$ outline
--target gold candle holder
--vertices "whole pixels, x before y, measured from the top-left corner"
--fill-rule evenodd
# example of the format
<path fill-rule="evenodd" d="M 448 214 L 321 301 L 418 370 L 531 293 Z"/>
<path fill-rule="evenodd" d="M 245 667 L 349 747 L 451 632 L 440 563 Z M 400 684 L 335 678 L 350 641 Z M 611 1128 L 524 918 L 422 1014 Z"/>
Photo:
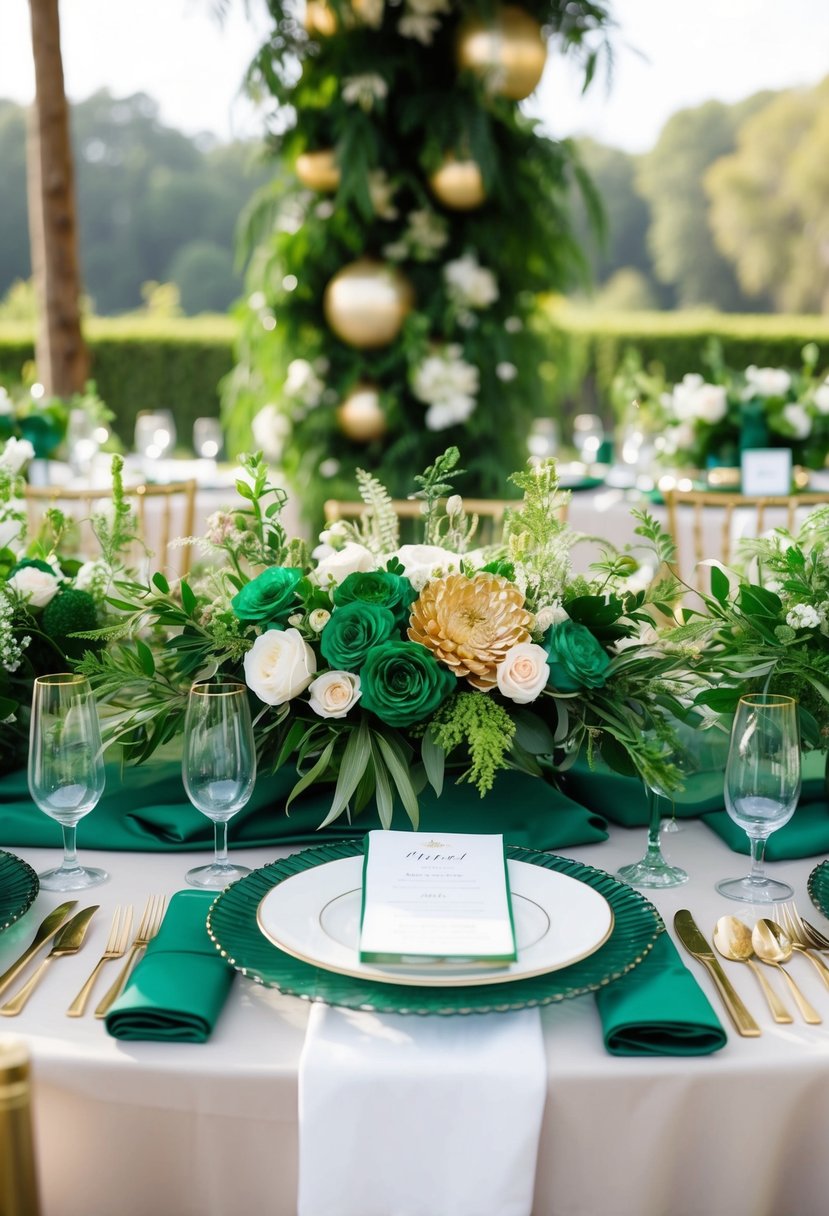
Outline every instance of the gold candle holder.
<path fill-rule="evenodd" d="M 20 1039 L 10 1036 L 0 1036 L 0 1211 L 5 1216 L 39 1216 L 40 1208 L 32 1124 L 30 1068 L 27 1049 Z"/>

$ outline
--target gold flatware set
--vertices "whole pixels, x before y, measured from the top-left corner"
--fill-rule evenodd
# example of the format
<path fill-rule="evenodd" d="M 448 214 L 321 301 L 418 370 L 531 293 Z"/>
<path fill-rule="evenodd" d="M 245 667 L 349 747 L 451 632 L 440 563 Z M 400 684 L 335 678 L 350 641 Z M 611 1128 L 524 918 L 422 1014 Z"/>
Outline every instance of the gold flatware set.
<path fill-rule="evenodd" d="M 733 914 L 720 917 L 714 929 L 711 947 L 687 909 L 679 910 L 674 916 L 674 927 L 680 941 L 688 952 L 706 967 L 719 993 L 726 1011 L 739 1034 L 745 1037 L 759 1037 L 761 1029 L 731 984 L 716 956 L 748 966 L 758 981 L 774 1021 L 781 1024 L 791 1024 L 794 1019 L 780 996 L 763 973 L 763 965 L 777 970 L 782 976 L 803 1021 L 810 1025 L 821 1024 L 823 1020 L 784 965 L 794 957 L 802 956 L 809 961 L 829 989 L 829 968 L 820 956 L 820 951 L 829 951 L 829 940 L 801 918 L 794 905 L 786 904 L 773 908 L 776 919 L 760 918 L 752 928 Z"/>
<path fill-rule="evenodd" d="M 75 899 L 62 904 L 47 915 L 38 928 L 31 943 L 0 978 L 0 995 L 6 990 L 40 950 L 53 940 L 52 948 L 36 969 L 15 994 L 0 1006 L 0 1016 L 12 1017 L 19 1014 L 42 979 L 50 964 L 56 959 L 78 953 L 85 941 L 88 928 L 99 906 L 95 905 L 83 909 L 66 919 L 78 905 Z M 89 976 L 66 1011 L 68 1017 L 78 1017 L 82 1015 L 98 978 L 106 963 L 128 956 L 116 980 L 94 1011 L 97 1017 L 103 1017 L 122 990 L 136 961 L 160 927 L 167 901 L 161 896 L 150 896 L 147 900 L 138 931 L 130 943 L 134 910 L 129 906 L 119 906 L 114 913 L 108 938 L 103 952 Z"/>

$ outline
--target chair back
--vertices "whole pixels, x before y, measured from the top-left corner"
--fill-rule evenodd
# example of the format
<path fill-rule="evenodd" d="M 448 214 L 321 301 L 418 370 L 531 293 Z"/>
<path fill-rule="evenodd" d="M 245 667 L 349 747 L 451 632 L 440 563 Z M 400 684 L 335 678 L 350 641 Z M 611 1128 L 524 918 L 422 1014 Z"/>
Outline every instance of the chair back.
<path fill-rule="evenodd" d="M 193 536 L 196 508 L 196 480 L 190 480 L 165 484 L 142 484 L 125 487 L 125 497 L 134 510 L 141 551 L 129 555 L 131 560 L 143 562 L 149 558 L 150 567 L 173 577 L 187 575 L 191 564 L 191 546 L 185 545 L 170 551 L 170 542 L 180 537 Z M 99 549 L 90 522 L 93 515 L 100 512 L 113 497 L 112 486 L 93 487 L 37 486 L 26 485 L 25 490 L 29 530 L 32 535 L 37 532 L 48 509 L 55 506 L 75 522 L 77 528 L 76 555 L 88 558 L 97 556 Z"/>
<path fill-rule="evenodd" d="M 469 498 L 463 496 L 464 509 L 468 516 L 476 515 L 479 520 L 479 526 L 472 543 L 489 544 L 497 543 L 501 538 L 506 512 L 520 510 L 522 503 L 520 499 L 504 500 Z M 391 504 L 402 525 L 400 539 L 420 541 L 420 536 L 415 534 L 417 521 L 422 518 L 423 502 L 417 499 L 394 499 Z M 343 519 L 348 520 L 360 519 L 369 509 L 364 502 L 329 499 L 324 504 L 324 517 L 327 524 Z M 561 518 L 565 518 L 566 506 L 562 510 Z"/>
<path fill-rule="evenodd" d="M 712 490 L 682 490 L 674 488 L 664 491 L 667 514 L 667 526 L 677 550 L 676 564 L 681 573 L 701 590 L 709 590 L 698 565 L 702 560 L 714 558 L 728 566 L 733 562 L 739 543 L 744 539 L 761 536 L 766 530 L 781 527 L 794 532 L 803 515 L 818 506 L 829 505 L 829 492 L 804 492 L 785 495 L 756 496 Z"/>

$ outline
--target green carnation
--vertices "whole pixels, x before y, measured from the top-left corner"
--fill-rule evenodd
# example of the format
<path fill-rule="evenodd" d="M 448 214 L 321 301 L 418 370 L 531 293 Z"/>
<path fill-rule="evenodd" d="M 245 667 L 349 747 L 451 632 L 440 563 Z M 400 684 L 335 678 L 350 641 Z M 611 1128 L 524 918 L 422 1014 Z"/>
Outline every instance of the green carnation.
<path fill-rule="evenodd" d="M 429 650 L 417 643 L 406 641 L 389 641 L 371 650 L 360 673 L 363 708 L 372 712 L 382 721 L 391 726 L 404 727 L 426 720 L 456 688 L 456 678 L 449 669 L 438 662 Z"/>
<path fill-rule="evenodd" d="M 389 609 L 373 604 L 358 601 L 336 609 L 320 634 L 320 651 L 332 669 L 352 672 L 360 668 L 371 650 L 387 640 L 394 634 L 397 627 L 393 613 Z"/>
<path fill-rule="evenodd" d="M 237 618 L 243 621 L 261 624 L 284 624 L 289 616 L 297 607 L 296 586 L 303 574 L 299 569 L 287 567 L 272 567 L 264 571 L 244 586 L 231 600 L 231 606 Z"/>
<path fill-rule="evenodd" d="M 369 572 L 355 572 L 347 576 L 333 592 L 333 601 L 337 607 L 356 602 L 372 603 L 392 611 L 398 624 L 402 625 L 408 621 L 411 604 L 417 598 L 417 594 L 408 579 L 404 576 L 386 571 L 373 571 Z"/>
<path fill-rule="evenodd" d="M 42 631 L 70 658 L 77 659 L 81 658 L 86 650 L 97 649 L 102 643 L 86 639 L 71 637 L 73 633 L 86 632 L 96 629 L 98 625 L 97 612 L 94 599 L 87 591 L 69 588 L 59 593 L 44 608 L 41 620 Z"/>
<path fill-rule="evenodd" d="M 566 620 L 552 627 L 545 643 L 548 654 L 550 672 L 547 685 L 560 692 L 576 692 L 588 688 L 598 688 L 605 684 L 610 660 L 603 648 L 586 626 L 570 620 Z"/>

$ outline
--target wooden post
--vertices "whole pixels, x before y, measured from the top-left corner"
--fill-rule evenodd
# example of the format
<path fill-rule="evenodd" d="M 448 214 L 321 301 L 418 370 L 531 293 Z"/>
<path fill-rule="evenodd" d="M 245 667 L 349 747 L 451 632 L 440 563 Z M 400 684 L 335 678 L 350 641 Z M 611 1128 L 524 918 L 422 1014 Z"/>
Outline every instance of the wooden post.
<path fill-rule="evenodd" d="M 89 374 L 89 355 L 80 330 L 80 285 L 72 151 L 61 55 L 58 0 L 30 0 L 30 8 L 36 94 L 28 125 L 27 148 L 28 205 L 32 263 L 38 311 L 36 338 L 36 359 L 38 375 L 48 394 L 66 398 L 83 389 Z"/>

